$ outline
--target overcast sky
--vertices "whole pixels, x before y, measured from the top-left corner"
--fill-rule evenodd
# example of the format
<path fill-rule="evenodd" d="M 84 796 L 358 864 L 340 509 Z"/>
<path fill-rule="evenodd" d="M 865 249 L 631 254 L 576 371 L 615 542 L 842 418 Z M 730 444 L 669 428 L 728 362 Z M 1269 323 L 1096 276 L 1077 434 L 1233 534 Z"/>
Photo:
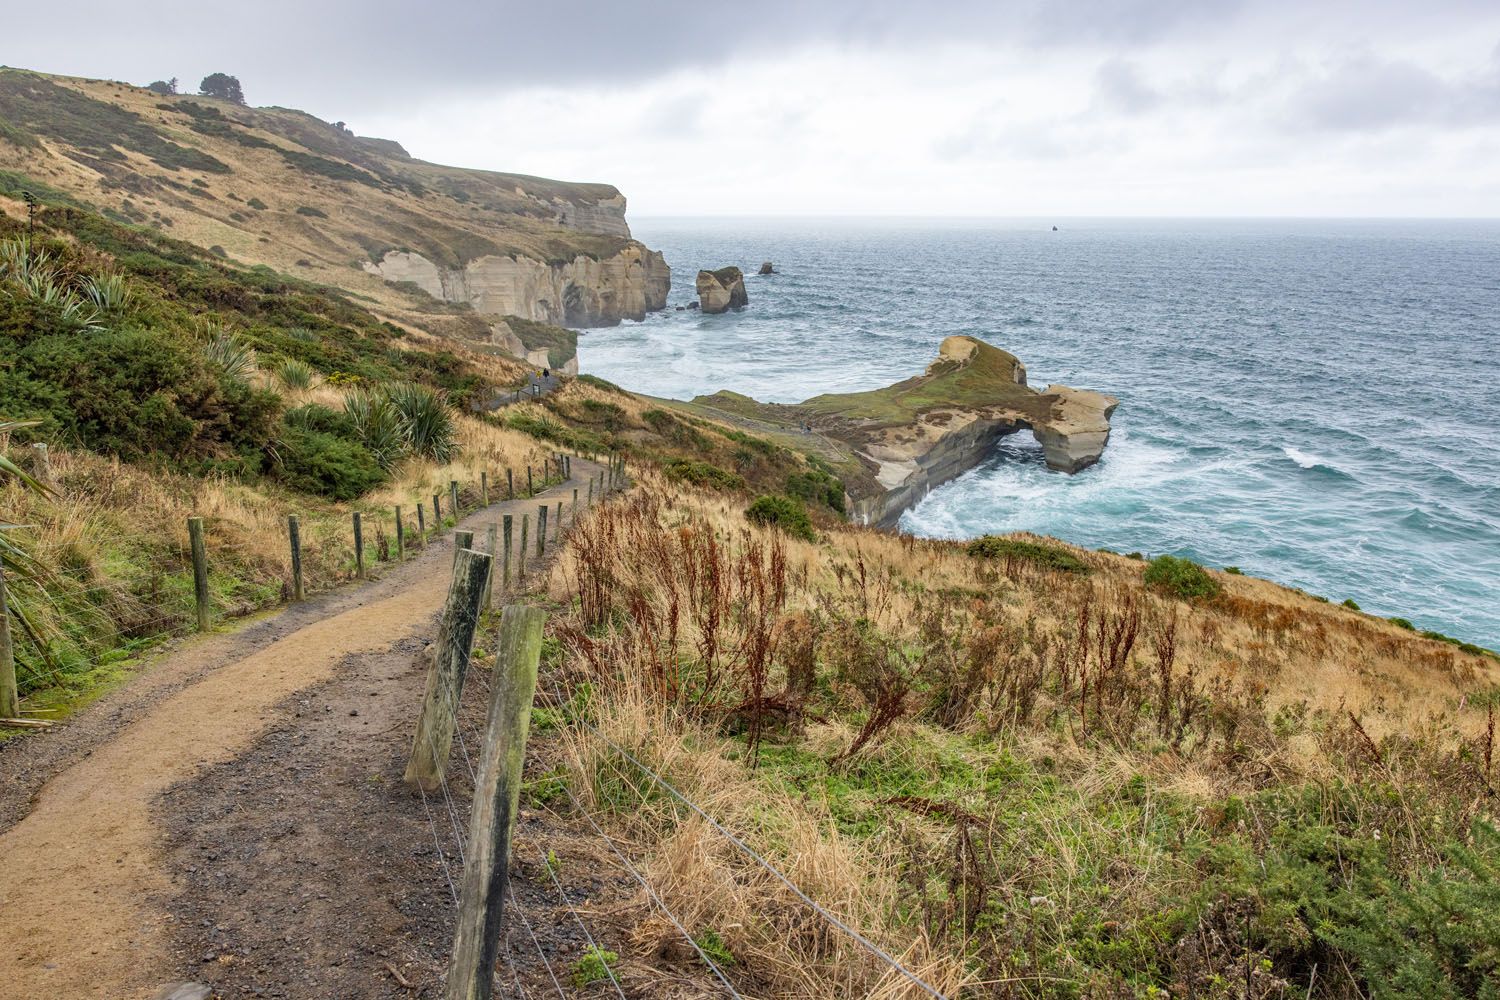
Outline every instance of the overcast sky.
<path fill-rule="evenodd" d="M 1320 0 L 1105 0 L 1010 2 L 755 0 L 747 3 L 455 0 L 433 6 L 387 0 L 261 0 L 230 5 L 157 0 L 148 7 L 111 1 L 61 4 L 49 18 L 6 19 L 0 62 L 46 71 L 145 82 L 175 75 L 191 85 L 213 70 L 237 74 L 251 103 L 298 107 L 366 134 L 394 138 L 424 160 L 616 184 L 630 198 L 633 216 L 682 214 L 1150 215 L 1500 215 L 1500 2 L 1324 2 Z"/>

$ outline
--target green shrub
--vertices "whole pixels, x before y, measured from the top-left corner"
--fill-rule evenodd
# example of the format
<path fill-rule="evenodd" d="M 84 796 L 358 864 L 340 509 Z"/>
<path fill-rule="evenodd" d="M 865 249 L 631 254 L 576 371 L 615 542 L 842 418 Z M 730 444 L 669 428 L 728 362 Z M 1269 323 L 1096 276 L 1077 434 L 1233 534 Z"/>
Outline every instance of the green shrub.
<path fill-rule="evenodd" d="M 843 485 L 839 479 L 819 469 L 789 473 L 786 483 L 786 493 L 812 503 L 821 503 L 841 514 L 845 511 Z"/>
<path fill-rule="evenodd" d="M 1226 574 L 1240 576 L 1244 574 L 1239 566 L 1230 565 L 1232 566 L 1225 566 L 1224 571 Z"/>
<path fill-rule="evenodd" d="M 1076 555 L 1060 547 L 1016 539 L 997 536 L 984 536 L 970 542 L 967 547 L 968 554 L 977 558 L 1014 560 L 1026 562 L 1048 570 L 1085 575 L 1091 572 L 1091 567 Z"/>
<path fill-rule="evenodd" d="M 777 528 L 795 537 L 810 541 L 816 540 L 816 533 L 805 508 L 799 500 L 784 496 L 761 495 L 746 510 L 746 519 L 761 526 Z"/>
<path fill-rule="evenodd" d="M 591 399 L 584 399 L 579 406 L 581 419 L 587 422 L 600 425 L 607 431 L 617 431 L 623 428 L 626 422 L 626 412 L 617 404 Z"/>
<path fill-rule="evenodd" d="M 251 197 L 246 203 L 248 207 L 258 211 L 263 211 L 269 206 L 257 197 Z"/>
<path fill-rule="evenodd" d="M 295 210 L 297 215 L 316 218 L 328 218 L 327 214 L 318 208 L 309 206 L 300 206 Z"/>
<path fill-rule="evenodd" d="M 745 488 L 746 483 L 743 477 L 706 462 L 683 459 L 673 459 L 664 465 L 664 472 L 668 479 L 720 491 L 740 490 Z"/>
<path fill-rule="evenodd" d="M 1391 624 L 1408 631 L 1416 631 L 1416 627 L 1410 620 L 1399 617 L 1392 617 L 1387 619 Z"/>
<path fill-rule="evenodd" d="M 596 945 L 589 945 L 584 955 L 572 966 L 572 979 L 575 986 L 581 988 L 596 982 L 603 982 L 611 979 L 611 968 L 618 960 L 618 954 L 600 948 Z"/>
<path fill-rule="evenodd" d="M 356 439 L 347 419 L 323 406 L 312 404 L 289 411 L 285 416 L 274 446 L 274 472 L 289 487 L 343 501 L 353 500 L 385 480 L 385 473 L 373 454 Z"/>
<path fill-rule="evenodd" d="M 409 450 L 408 423 L 386 393 L 356 391 L 346 394 L 344 402 L 344 414 L 354 434 L 372 455 L 383 470 L 389 471 Z"/>
<path fill-rule="evenodd" d="M 1210 598 L 1218 595 L 1223 587 L 1205 568 L 1189 560 L 1168 555 L 1163 555 L 1152 559 L 1145 570 L 1144 579 L 1147 585 L 1185 599 Z"/>
<path fill-rule="evenodd" d="M 1340 605 L 1351 610 L 1357 611 L 1361 610 L 1359 605 L 1353 598 L 1346 598 Z"/>

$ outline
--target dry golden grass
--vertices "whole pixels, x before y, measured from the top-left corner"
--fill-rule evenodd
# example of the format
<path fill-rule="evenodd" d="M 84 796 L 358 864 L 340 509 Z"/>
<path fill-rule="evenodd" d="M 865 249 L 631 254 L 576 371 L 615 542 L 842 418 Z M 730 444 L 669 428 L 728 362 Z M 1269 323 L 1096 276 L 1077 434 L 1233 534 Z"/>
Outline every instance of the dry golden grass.
<path fill-rule="evenodd" d="M 974 975 L 956 956 L 954 940 L 932 941 L 926 928 L 954 919 L 911 884 L 912 871 L 947 870 L 964 834 L 939 816 L 911 815 L 861 837 L 843 831 L 820 783 L 800 792 L 746 766 L 747 740 L 725 732 L 747 687 L 689 699 L 658 680 L 665 662 L 691 663 L 702 652 L 706 619 L 682 578 L 706 572 L 696 561 L 710 539 L 724 550 L 732 577 L 726 615 L 753 599 L 757 547 L 781 545 L 788 584 L 783 614 L 849 611 L 882 632 L 920 647 L 924 620 L 938 610 L 950 632 L 995 629 L 1031 644 L 1070 641 L 1085 602 L 1108 613 L 1134 605 L 1144 621 L 1132 657 L 1147 677 L 1165 623 L 1176 620 L 1173 680 L 1242 722 L 1222 743 L 1205 720 L 1202 735 L 1160 739 L 1148 723 L 1137 738 L 1115 738 L 1104 720 L 1082 726 L 1067 696 L 1043 690 L 1034 713 L 1051 724 L 1018 725 L 1002 715 L 976 711 L 952 729 L 907 715 L 859 750 L 863 773 L 923 773 L 939 784 L 951 760 L 975 770 L 1044 760 L 1052 790 L 1043 795 L 1026 786 L 986 792 L 957 783 L 939 805 L 969 813 L 976 843 L 1001 844 L 1023 863 L 998 866 L 1006 881 L 986 887 L 1060 936 L 1068 915 L 1094 906 L 1106 886 L 1112 912 L 1149 915 L 1163 898 L 1189 898 L 1198 888 L 1193 871 L 1163 849 L 1151 802 L 1159 795 L 1187 819 L 1178 836 L 1219 835 L 1225 822 L 1219 803 L 1269 788 L 1345 781 L 1374 766 L 1404 804 L 1378 822 L 1401 824 L 1410 855 L 1432 857 L 1428 821 L 1414 811 L 1430 791 L 1432 757 L 1479 745 L 1488 718 L 1474 697 L 1500 683 L 1496 662 L 1261 580 L 1216 573 L 1225 590 L 1218 599 L 1186 603 L 1146 589 L 1141 561 L 1059 544 L 1093 568 L 1086 577 L 973 558 L 961 545 L 911 539 L 853 527 L 828 531 L 814 544 L 747 525 L 741 500 L 682 488 L 648 468 L 635 470 L 634 498 L 646 521 L 616 512 L 614 528 L 590 532 L 587 520 L 540 587 L 562 611 L 560 679 L 593 682 L 592 710 L 598 727 L 771 860 L 803 889 L 952 995 Z M 880 978 L 881 968 L 751 863 L 716 831 L 660 793 L 604 741 L 578 728 L 567 732 L 567 770 L 586 807 L 640 848 L 652 883 L 690 926 L 715 929 L 736 957 L 738 974 L 769 997 L 909 996 L 911 986 Z M 856 740 L 858 714 L 804 720 L 782 736 L 810 759 L 837 763 Z M 589 560 L 600 561 L 614 610 L 603 629 L 587 627 Z M 827 697 L 854 705 L 859 698 L 825 663 L 842 655 L 831 632 L 817 637 Z M 741 668 L 752 633 L 717 621 L 726 673 Z M 770 693 L 792 689 L 785 649 L 773 657 Z M 1116 807 L 1121 789 L 1142 783 L 1140 809 L 1122 814 Z M 1373 762 L 1350 718 L 1380 747 Z M 1006 814 L 1022 819 L 1016 827 L 987 827 Z"/>

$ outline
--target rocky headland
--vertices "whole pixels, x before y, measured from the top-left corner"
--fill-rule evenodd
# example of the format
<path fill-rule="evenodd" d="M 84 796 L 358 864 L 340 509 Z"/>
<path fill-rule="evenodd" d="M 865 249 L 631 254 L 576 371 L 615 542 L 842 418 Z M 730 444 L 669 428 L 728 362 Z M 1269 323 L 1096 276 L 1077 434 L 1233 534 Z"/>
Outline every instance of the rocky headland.
<path fill-rule="evenodd" d="M 803 442 L 822 440 L 836 446 L 829 458 L 837 464 L 851 501 L 851 519 L 858 523 L 888 527 L 932 490 L 982 463 L 1002 438 L 1029 428 L 1043 448 L 1048 467 L 1073 474 L 1097 462 L 1108 442 L 1111 416 L 1119 401 L 1101 393 L 1054 384 L 1040 390 L 1028 386 L 1025 367 L 1014 355 L 969 336 L 945 338 L 935 359 L 921 375 L 881 389 L 856 393 L 819 395 L 796 405 L 762 404 L 738 394 L 723 392 L 695 399 L 694 404 L 739 421 L 753 421 L 762 432 L 772 427 Z"/>

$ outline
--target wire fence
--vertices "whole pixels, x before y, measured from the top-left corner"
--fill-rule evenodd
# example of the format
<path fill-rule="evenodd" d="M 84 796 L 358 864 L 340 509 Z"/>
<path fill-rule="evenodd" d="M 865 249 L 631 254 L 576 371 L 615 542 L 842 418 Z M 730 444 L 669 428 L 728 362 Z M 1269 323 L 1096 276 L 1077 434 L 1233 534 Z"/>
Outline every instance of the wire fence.
<path fill-rule="evenodd" d="M 926 996 L 948 1000 L 947 996 L 838 914 L 818 902 L 776 866 L 702 806 L 587 719 L 578 716 L 577 723 L 617 753 L 611 765 L 622 759 L 635 769 L 771 877 L 810 910 L 885 967 L 888 974 Z M 649 906 L 662 914 L 727 997 L 742 998 L 723 962 L 716 961 L 652 882 L 565 781 L 560 785 L 574 811 L 587 825 L 622 871 L 644 894 Z M 587 955 L 595 956 L 587 974 L 598 982 L 607 982 L 613 995 L 625 1000 L 625 987 L 600 939 L 571 900 L 557 870 L 551 845 L 532 836 L 532 849 L 544 875 L 538 877 L 550 886 L 559 906 L 587 944 Z M 451 869 L 466 864 L 466 845 L 446 780 L 441 785 L 443 808 L 448 809 L 456 865 L 444 854 L 441 810 L 434 811 L 424 798 L 424 808 L 439 854 L 439 864 L 455 903 L 459 899 Z M 546 979 L 559 996 L 567 995 L 557 969 L 536 932 L 529 906 L 512 890 L 506 903 L 523 928 Z M 502 933 L 506 969 L 498 970 L 503 984 L 508 971 L 509 986 L 517 997 L 528 996 L 508 931 Z M 478 784 L 456 702 L 451 706 L 458 757 L 473 783 Z M 553 680 L 550 693 L 557 706 L 571 704 Z M 483 682 L 487 699 L 489 682 Z"/>

